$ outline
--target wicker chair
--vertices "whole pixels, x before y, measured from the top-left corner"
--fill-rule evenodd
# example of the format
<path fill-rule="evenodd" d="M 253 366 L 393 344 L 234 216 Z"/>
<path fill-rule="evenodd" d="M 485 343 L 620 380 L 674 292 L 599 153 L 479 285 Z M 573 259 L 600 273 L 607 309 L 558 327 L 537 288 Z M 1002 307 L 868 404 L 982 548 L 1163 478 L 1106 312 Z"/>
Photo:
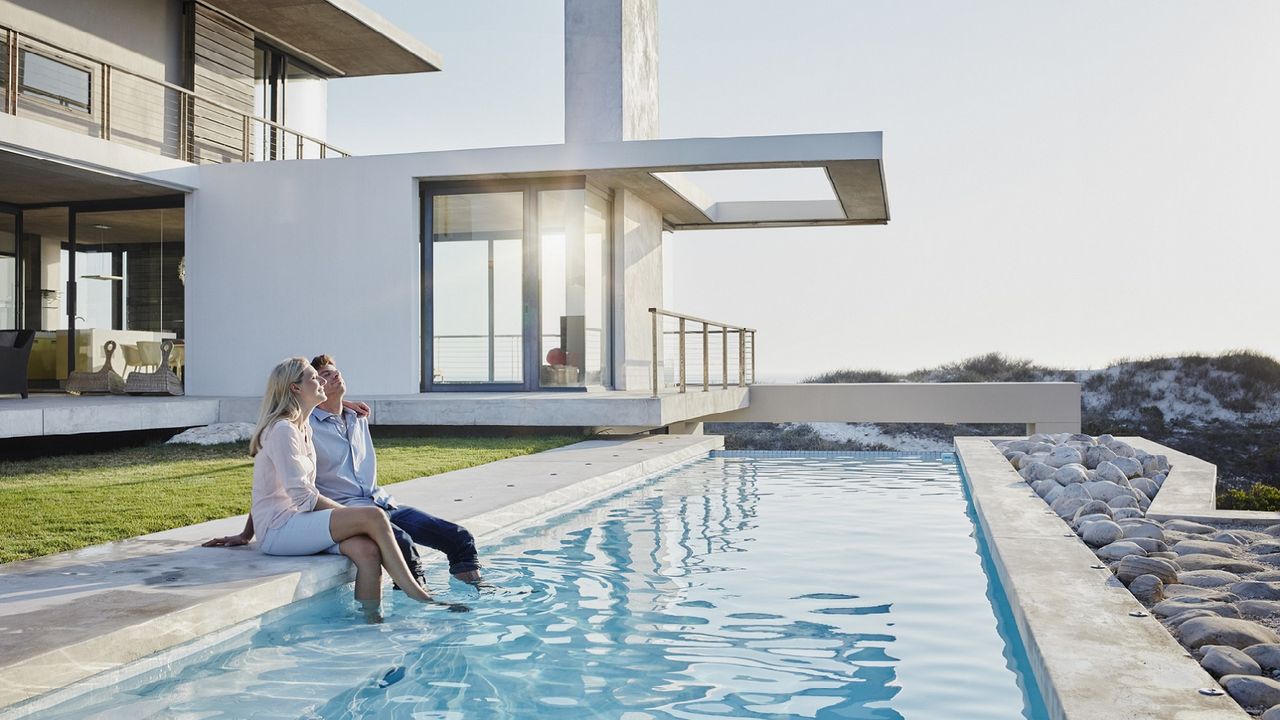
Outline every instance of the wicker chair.
<path fill-rule="evenodd" d="M 114 370 L 112 358 L 117 345 L 114 341 L 109 340 L 104 343 L 105 360 L 102 368 L 97 371 L 78 371 L 71 373 L 67 381 L 66 390 L 69 394 L 101 393 L 122 394 L 125 389 L 125 380 Z"/>
<path fill-rule="evenodd" d="M 33 330 L 0 330 L 0 394 L 19 394 L 25 399 L 29 397 L 28 384 L 28 367 L 35 334 Z"/>
<path fill-rule="evenodd" d="M 173 349 L 173 342 L 167 339 L 161 342 L 161 358 L 158 368 L 153 372 L 134 371 L 130 373 L 125 383 L 125 392 L 132 394 L 164 394 L 180 396 L 184 394 L 182 382 L 169 366 L 169 359 Z"/>

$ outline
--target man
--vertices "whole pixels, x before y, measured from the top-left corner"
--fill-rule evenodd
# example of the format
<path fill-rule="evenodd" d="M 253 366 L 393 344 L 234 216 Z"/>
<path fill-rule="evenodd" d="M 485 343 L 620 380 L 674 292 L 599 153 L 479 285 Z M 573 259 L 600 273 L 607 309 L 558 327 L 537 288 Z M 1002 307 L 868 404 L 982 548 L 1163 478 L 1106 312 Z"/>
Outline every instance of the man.
<path fill-rule="evenodd" d="M 330 356 L 323 354 L 312 359 L 311 364 L 319 374 L 328 399 L 315 408 L 310 417 L 316 454 L 316 485 L 321 494 L 345 506 L 378 506 L 386 512 L 404 559 L 416 577 L 422 580 L 421 562 L 415 542 L 443 552 L 449 560 L 451 574 L 460 581 L 474 583 L 481 581 L 474 538 L 465 528 L 406 505 L 399 505 L 376 481 L 376 462 L 367 417 L 343 405 L 346 389 L 345 380 Z"/>

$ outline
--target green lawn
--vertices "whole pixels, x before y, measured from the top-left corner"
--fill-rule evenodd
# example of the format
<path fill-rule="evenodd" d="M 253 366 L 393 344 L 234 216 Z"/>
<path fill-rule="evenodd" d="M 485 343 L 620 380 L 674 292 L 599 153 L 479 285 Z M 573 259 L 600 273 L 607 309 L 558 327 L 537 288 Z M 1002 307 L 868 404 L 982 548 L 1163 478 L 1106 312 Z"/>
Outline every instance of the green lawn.
<path fill-rule="evenodd" d="M 18 461 L 0 461 L 0 563 L 6 563 L 248 512 L 250 501 L 253 460 L 247 456 L 247 442 L 220 446 L 154 445 L 97 453 Z M 380 483 L 388 484 L 554 448 L 582 439 L 566 435 L 507 438 L 376 438 Z"/>

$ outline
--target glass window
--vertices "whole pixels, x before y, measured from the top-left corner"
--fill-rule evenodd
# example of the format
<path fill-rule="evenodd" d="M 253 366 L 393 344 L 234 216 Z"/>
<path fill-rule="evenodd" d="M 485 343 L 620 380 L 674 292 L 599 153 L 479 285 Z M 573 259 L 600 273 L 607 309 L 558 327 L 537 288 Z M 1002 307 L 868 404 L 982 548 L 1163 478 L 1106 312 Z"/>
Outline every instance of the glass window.
<path fill-rule="evenodd" d="M 541 353 L 540 385 L 544 387 L 578 387 L 605 384 L 604 334 L 606 322 L 607 234 L 607 201 L 583 190 L 577 189 L 538 192 L 538 218 L 540 253 L 541 321 L 540 335 Z"/>
<path fill-rule="evenodd" d="M 18 327 L 17 320 L 19 290 L 17 279 L 18 266 L 16 226 L 16 214 L 0 212 L 0 330 L 14 329 Z"/>
<path fill-rule="evenodd" d="M 523 383 L 523 361 L 523 192 L 436 195 L 432 200 L 432 350 L 434 383 Z"/>
<path fill-rule="evenodd" d="M 21 94 L 38 97 L 70 109 L 87 113 L 91 111 L 91 96 L 92 74 L 89 70 L 28 50 L 22 50 L 21 55 L 19 89 Z"/>

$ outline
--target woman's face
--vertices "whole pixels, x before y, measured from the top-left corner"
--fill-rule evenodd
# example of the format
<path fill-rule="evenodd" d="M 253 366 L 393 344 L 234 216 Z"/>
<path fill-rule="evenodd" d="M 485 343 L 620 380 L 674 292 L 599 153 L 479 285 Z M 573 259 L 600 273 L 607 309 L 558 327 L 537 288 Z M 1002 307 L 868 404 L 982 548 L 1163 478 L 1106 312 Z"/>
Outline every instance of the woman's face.
<path fill-rule="evenodd" d="M 292 391 L 304 407 L 313 407 L 325 401 L 327 396 L 323 388 L 323 384 L 316 370 L 308 365 L 305 369 L 302 380 L 292 385 Z"/>

